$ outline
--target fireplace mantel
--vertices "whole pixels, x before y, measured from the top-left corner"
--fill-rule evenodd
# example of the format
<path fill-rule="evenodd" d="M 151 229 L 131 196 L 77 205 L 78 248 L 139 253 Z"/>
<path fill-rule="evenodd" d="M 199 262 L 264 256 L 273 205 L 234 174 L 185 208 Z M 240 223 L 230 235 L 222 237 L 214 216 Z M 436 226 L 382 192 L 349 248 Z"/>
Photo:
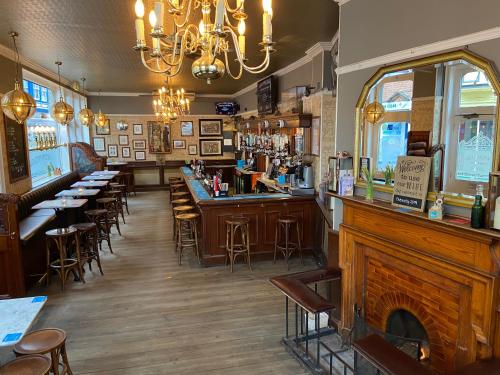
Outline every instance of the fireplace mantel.
<path fill-rule="evenodd" d="M 366 202 L 363 197 L 336 197 L 343 200 L 343 222 L 340 226 L 340 243 L 339 264 L 343 271 L 343 285 L 341 327 L 348 331 L 352 326 L 355 306 L 359 307 L 364 318 L 370 324 L 385 331 L 388 317 L 395 309 L 404 309 L 416 316 L 426 329 L 431 346 L 431 366 L 439 372 L 445 374 L 476 360 L 493 356 L 500 357 L 500 295 L 499 286 L 500 264 L 500 233 L 492 230 L 471 228 L 448 220 L 434 221 L 427 219 L 425 214 L 410 212 L 393 207 L 390 203 L 380 201 Z"/>

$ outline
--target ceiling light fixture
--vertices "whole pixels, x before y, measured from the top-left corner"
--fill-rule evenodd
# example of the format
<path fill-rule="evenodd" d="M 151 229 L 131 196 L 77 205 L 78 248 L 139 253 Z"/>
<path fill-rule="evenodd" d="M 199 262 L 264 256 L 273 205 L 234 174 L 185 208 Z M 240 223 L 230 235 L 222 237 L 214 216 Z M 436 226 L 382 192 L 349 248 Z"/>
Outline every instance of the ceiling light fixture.
<path fill-rule="evenodd" d="M 272 0 L 263 0 L 263 25 L 262 40 L 260 44 L 265 55 L 261 64 L 254 66 L 247 65 L 246 50 L 246 26 L 245 21 L 248 17 L 244 9 L 244 0 L 237 0 L 234 9 L 229 4 L 229 0 L 165 0 L 169 14 L 173 16 L 173 34 L 165 34 L 165 6 L 164 1 L 155 1 L 153 10 L 149 11 L 149 19 L 151 27 L 152 47 L 148 47 L 146 43 L 143 17 L 145 13 L 143 0 L 137 0 L 135 4 L 136 18 L 135 24 L 136 32 L 136 44 L 133 49 L 140 52 L 143 65 L 152 72 L 159 73 L 164 73 L 171 78 L 180 72 L 185 56 L 201 54 L 199 58 L 193 62 L 191 69 L 194 77 L 205 80 L 209 85 L 213 80 L 223 77 L 226 72 L 234 79 L 240 79 L 244 70 L 255 75 L 264 72 L 269 66 L 271 53 L 274 52 L 272 37 Z M 239 72 L 235 75 L 230 70 L 228 53 L 233 49 L 239 66 Z M 194 22 L 193 15 L 199 8 L 201 12 L 201 20 L 197 26 Z M 211 17 L 212 7 L 215 7 L 215 18 Z M 237 24 L 233 26 L 230 16 Z"/>
<path fill-rule="evenodd" d="M 98 96 L 98 100 L 99 110 L 95 118 L 95 123 L 97 127 L 104 127 L 106 126 L 108 121 L 108 117 L 101 111 L 101 91 L 99 88 Z"/>
<path fill-rule="evenodd" d="M 65 126 L 69 124 L 73 120 L 74 116 L 74 111 L 73 107 L 65 102 L 62 88 L 61 83 L 60 66 L 63 64 L 59 60 L 54 63 L 57 65 L 58 73 L 58 80 L 60 96 L 59 101 L 54 104 L 51 109 L 51 117 L 58 123 Z"/>
<path fill-rule="evenodd" d="M 9 34 L 12 38 L 16 56 L 16 66 L 14 90 L 10 91 L 3 96 L 1 100 L 1 106 L 3 111 L 7 117 L 15 121 L 19 124 L 23 124 L 28 119 L 34 115 L 36 111 L 36 104 L 34 99 L 27 93 L 21 89 L 21 80 L 20 67 L 21 69 L 19 54 L 16 42 L 17 32 L 10 32 Z"/>
<path fill-rule="evenodd" d="M 174 92 L 174 89 L 170 88 L 169 81 L 167 78 L 167 87 L 164 86 L 155 93 L 157 97 L 153 99 L 153 106 L 154 112 L 158 120 L 164 122 L 169 122 L 174 121 L 181 115 L 188 115 L 190 112 L 190 100 L 186 97 L 184 88 L 178 89 Z"/>
<path fill-rule="evenodd" d="M 89 109 L 88 108 L 86 103 L 84 107 L 84 108 L 80 110 L 80 111 L 78 115 L 81 125 L 85 126 L 89 126 L 90 124 L 94 123 L 95 117 L 93 112 Z M 86 79 L 83 77 L 81 78 L 82 84 L 82 92 L 85 96 L 85 83 Z"/>

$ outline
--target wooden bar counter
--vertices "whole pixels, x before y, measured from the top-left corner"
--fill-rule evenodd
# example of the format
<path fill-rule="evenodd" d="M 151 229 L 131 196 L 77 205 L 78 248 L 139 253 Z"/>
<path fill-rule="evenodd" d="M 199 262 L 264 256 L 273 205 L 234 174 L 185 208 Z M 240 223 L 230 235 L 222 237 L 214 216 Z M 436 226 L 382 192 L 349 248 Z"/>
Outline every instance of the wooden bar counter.
<path fill-rule="evenodd" d="M 295 215 L 299 220 L 301 231 L 301 240 L 304 255 L 310 255 L 312 251 L 320 249 L 322 234 L 321 215 L 314 196 L 292 196 L 288 194 L 276 193 L 251 194 L 237 195 L 228 197 L 212 198 L 196 178 L 189 167 L 181 167 L 181 173 L 184 178 L 195 203 L 201 215 L 200 229 L 201 241 L 201 256 L 203 265 L 224 264 L 225 258 L 226 230 L 225 221 L 234 216 L 243 216 L 250 219 L 250 241 L 252 262 L 265 259 L 272 259 L 274 251 L 275 232 L 277 219 L 283 215 Z M 278 258 L 281 262 L 283 255 L 279 254 Z"/>

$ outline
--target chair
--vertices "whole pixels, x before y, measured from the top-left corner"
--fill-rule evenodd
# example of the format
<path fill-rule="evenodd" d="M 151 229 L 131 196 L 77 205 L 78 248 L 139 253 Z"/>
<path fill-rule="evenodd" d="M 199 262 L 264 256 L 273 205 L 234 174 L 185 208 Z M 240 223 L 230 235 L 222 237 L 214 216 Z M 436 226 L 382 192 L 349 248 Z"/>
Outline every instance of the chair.
<path fill-rule="evenodd" d="M 69 227 L 77 229 L 79 238 L 80 250 L 80 260 L 82 263 L 82 268 L 86 261 L 89 266 L 89 270 L 92 271 L 92 261 L 95 260 L 98 266 L 101 275 L 103 275 L 98 246 L 98 234 L 97 225 L 94 223 L 78 223 Z"/>
<path fill-rule="evenodd" d="M 88 210 L 84 212 L 90 222 L 92 222 L 96 224 L 98 236 L 97 237 L 99 243 L 99 247 L 102 252 L 102 241 L 106 240 L 111 253 L 113 253 L 110 240 L 110 228 L 111 226 L 108 219 L 108 211 L 104 209 L 95 209 L 93 210 Z"/>
<path fill-rule="evenodd" d="M 48 375 L 52 366 L 51 365 L 51 360 L 43 355 L 28 355 L 17 358 L 0 367 L 0 375 Z"/>
<path fill-rule="evenodd" d="M 235 217 L 225 221 L 226 227 L 226 252 L 225 262 L 226 266 L 229 258 L 231 272 L 233 272 L 235 260 L 240 255 L 246 258 L 249 269 L 252 271 L 250 256 L 250 249 L 249 226 L 249 219 L 244 217 Z M 240 236 L 240 242 L 236 242 L 236 237 L 239 230 Z"/>
<path fill-rule="evenodd" d="M 116 189 L 112 189 L 114 190 L 105 191 L 104 194 L 105 197 L 111 197 L 116 199 L 117 203 L 117 209 L 122 218 L 124 224 L 127 224 L 125 223 L 124 214 L 124 210 L 123 208 L 125 204 L 124 205 L 124 200 L 122 199 L 123 195 L 122 190 Z M 127 204 L 127 208 L 128 210 L 128 206 Z"/>
<path fill-rule="evenodd" d="M 99 209 L 106 209 L 108 218 L 108 223 L 110 228 L 115 225 L 120 236 L 121 236 L 119 221 L 119 210 L 120 204 L 115 197 L 109 197 L 105 198 L 100 198 L 96 199 L 97 204 Z"/>
<path fill-rule="evenodd" d="M 184 213 L 176 215 L 177 227 L 177 243 L 176 248 L 178 251 L 178 259 L 179 265 L 181 265 L 183 253 L 185 248 L 192 247 L 197 257 L 199 263 L 201 263 L 199 250 L 198 239 L 197 225 L 198 219 L 200 215 L 197 213 Z"/>
<path fill-rule="evenodd" d="M 298 251 L 301 259 L 302 265 L 303 263 L 302 250 L 301 245 L 299 223 L 297 217 L 289 215 L 278 218 L 275 231 L 275 239 L 274 262 L 275 264 L 278 250 L 282 252 L 285 261 L 288 269 L 289 269 L 289 259 L 293 253 L 293 252 Z M 292 232 L 295 227 L 295 231 L 296 229 L 297 242 L 291 242 Z M 284 239 L 281 238 L 284 236 Z"/>

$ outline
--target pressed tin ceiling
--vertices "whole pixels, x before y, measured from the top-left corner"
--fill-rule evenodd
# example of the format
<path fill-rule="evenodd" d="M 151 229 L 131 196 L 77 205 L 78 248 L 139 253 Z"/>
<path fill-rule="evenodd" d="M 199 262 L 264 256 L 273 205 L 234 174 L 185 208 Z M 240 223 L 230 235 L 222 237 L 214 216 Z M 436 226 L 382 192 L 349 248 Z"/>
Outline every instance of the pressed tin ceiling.
<path fill-rule="evenodd" d="M 131 49 L 135 41 L 134 18 L 134 0 L 0 0 L 0 44 L 11 47 L 8 31 L 14 30 L 20 33 L 19 42 L 20 53 L 27 58 L 52 71 L 56 71 L 54 61 L 63 61 L 62 75 L 70 80 L 78 80 L 83 76 L 87 77 L 86 87 L 89 91 L 122 92 L 150 92 L 162 83 L 164 77 L 149 72 L 142 65 L 139 54 Z M 174 85 L 181 84 L 188 90 L 201 94 L 231 94 L 304 56 L 304 52 L 318 41 L 330 41 L 338 28 L 338 6 L 330 0 L 274 0 L 273 38 L 276 43 L 277 52 L 273 54 L 270 69 L 259 77 L 245 72 L 241 80 L 234 80 L 226 76 L 210 85 L 191 76 L 191 59 L 185 62 L 182 72 L 173 81 Z M 262 56 L 257 45 L 261 38 L 262 22 L 261 0 L 246 0 L 245 4 L 249 17 L 247 24 L 247 50 L 251 65 L 261 64 Z M 153 0 L 145 0 L 146 10 L 151 10 Z"/>

